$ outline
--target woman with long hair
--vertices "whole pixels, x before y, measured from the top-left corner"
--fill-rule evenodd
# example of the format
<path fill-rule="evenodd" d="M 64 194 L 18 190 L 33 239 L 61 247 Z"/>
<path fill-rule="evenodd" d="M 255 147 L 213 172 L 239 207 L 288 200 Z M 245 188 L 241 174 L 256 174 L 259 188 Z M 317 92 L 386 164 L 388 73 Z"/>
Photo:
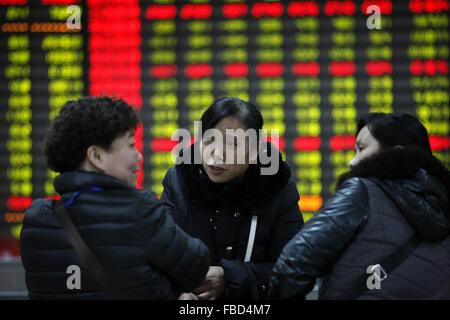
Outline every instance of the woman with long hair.
<path fill-rule="evenodd" d="M 450 181 L 448 169 L 432 154 L 426 129 L 415 117 L 402 113 L 387 114 L 373 113 L 360 119 L 357 126 L 356 154 L 349 164 L 351 170 L 339 177 L 336 193 L 285 247 L 274 268 L 270 283 L 270 297 L 275 299 L 302 298 L 312 289 L 317 279 L 322 278 L 318 299 L 450 299 L 450 293 L 450 214 L 449 201 Z"/>

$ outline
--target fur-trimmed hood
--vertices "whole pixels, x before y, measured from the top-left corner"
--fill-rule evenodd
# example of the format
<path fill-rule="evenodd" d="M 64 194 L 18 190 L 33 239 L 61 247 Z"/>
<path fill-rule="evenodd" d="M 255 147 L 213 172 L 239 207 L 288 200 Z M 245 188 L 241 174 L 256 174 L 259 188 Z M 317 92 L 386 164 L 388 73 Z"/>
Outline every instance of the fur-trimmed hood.
<path fill-rule="evenodd" d="M 337 189 L 348 179 L 354 177 L 368 178 L 376 183 L 396 205 L 410 224 L 422 237 L 432 240 L 438 240 L 450 233 L 449 173 L 447 169 L 434 157 L 418 149 L 410 148 L 399 149 L 389 148 L 367 159 L 363 160 L 354 168 L 340 177 L 337 184 Z"/>
<path fill-rule="evenodd" d="M 346 179 L 353 177 L 363 177 L 367 178 L 371 177 L 383 179 L 408 179 L 414 176 L 418 169 L 423 168 L 425 169 L 433 167 L 442 166 L 435 158 L 418 148 L 388 148 L 368 158 L 363 160 L 354 168 L 340 176 L 337 183 L 337 188 L 339 188 Z M 446 188 L 449 189 L 448 183 L 448 179 L 442 181 Z"/>
<path fill-rule="evenodd" d="M 279 168 L 275 175 L 261 175 L 260 170 L 263 165 L 259 162 L 256 164 L 251 164 L 244 174 L 231 182 L 220 184 L 213 183 L 208 177 L 201 164 L 188 164 L 183 163 L 176 165 L 176 169 L 184 184 L 184 190 L 192 202 L 201 205 L 209 206 L 223 205 L 232 209 L 239 209 L 243 212 L 252 212 L 253 215 L 268 202 L 275 195 L 288 184 L 291 174 L 289 166 L 282 160 L 282 156 L 278 149 L 273 148 L 278 155 L 279 163 Z M 187 149 L 189 153 L 193 163 L 194 153 L 199 152 L 199 143 L 197 142 Z M 265 150 L 268 150 L 270 156 L 271 147 L 267 144 Z"/>

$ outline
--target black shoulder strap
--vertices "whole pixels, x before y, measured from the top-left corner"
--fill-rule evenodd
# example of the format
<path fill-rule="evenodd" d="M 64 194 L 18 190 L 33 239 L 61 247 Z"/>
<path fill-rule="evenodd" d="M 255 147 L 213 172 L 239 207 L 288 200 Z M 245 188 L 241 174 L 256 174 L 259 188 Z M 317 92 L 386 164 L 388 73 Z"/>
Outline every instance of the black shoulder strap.
<path fill-rule="evenodd" d="M 120 287 L 116 286 L 112 278 L 86 244 L 75 227 L 64 206 L 64 202 L 61 199 L 55 202 L 55 215 L 67 237 L 74 248 L 85 264 L 92 275 L 113 299 L 125 299 L 126 297 L 123 291 Z"/>
<path fill-rule="evenodd" d="M 379 281 L 386 279 L 400 264 L 410 256 L 421 243 L 421 239 L 414 233 L 408 240 L 408 241 L 391 254 L 383 259 L 380 263 L 374 265 L 374 269 L 379 268 L 381 275 Z M 363 273 L 361 277 L 357 280 L 356 280 L 354 285 L 345 295 L 344 299 L 356 299 L 369 290 L 367 285 L 367 281 L 369 274 Z"/>

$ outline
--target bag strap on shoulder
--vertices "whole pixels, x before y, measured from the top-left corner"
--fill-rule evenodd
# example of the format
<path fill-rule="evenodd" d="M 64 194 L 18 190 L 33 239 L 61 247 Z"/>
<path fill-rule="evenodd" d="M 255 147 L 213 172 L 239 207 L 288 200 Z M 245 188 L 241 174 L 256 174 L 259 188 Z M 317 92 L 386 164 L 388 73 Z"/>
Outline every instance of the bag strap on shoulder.
<path fill-rule="evenodd" d="M 378 268 L 383 273 L 378 280 L 378 275 L 374 273 L 374 276 L 376 276 L 378 281 L 382 281 L 387 278 L 396 268 L 414 252 L 421 243 L 421 239 L 414 233 L 405 243 L 392 253 L 384 258 L 380 263 L 374 265 L 373 271 Z M 353 287 L 348 290 L 344 298 L 347 299 L 356 299 L 369 290 L 367 283 L 367 275 L 365 272 L 361 277 L 356 280 Z"/>
<path fill-rule="evenodd" d="M 77 230 L 67 212 L 62 199 L 55 201 L 54 213 L 57 219 L 72 245 L 87 267 L 94 278 L 106 291 L 113 299 L 125 299 L 126 295 L 122 289 L 116 285 L 111 276 L 99 261 L 89 248 Z"/>

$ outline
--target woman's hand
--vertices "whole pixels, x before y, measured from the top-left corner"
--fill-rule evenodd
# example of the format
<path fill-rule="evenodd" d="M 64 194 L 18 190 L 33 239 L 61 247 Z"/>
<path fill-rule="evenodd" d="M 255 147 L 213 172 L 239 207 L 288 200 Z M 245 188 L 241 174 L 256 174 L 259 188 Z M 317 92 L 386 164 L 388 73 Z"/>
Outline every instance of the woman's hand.
<path fill-rule="evenodd" d="M 224 268 L 217 266 L 211 266 L 209 269 L 204 281 L 200 286 L 193 291 L 197 295 L 198 299 L 203 300 L 214 300 L 218 298 L 223 292 L 225 287 L 224 272 Z"/>
<path fill-rule="evenodd" d="M 197 296 L 191 292 L 187 293 L 182 293 L 178 298 L 178 300 L 199 300 Z"/>

